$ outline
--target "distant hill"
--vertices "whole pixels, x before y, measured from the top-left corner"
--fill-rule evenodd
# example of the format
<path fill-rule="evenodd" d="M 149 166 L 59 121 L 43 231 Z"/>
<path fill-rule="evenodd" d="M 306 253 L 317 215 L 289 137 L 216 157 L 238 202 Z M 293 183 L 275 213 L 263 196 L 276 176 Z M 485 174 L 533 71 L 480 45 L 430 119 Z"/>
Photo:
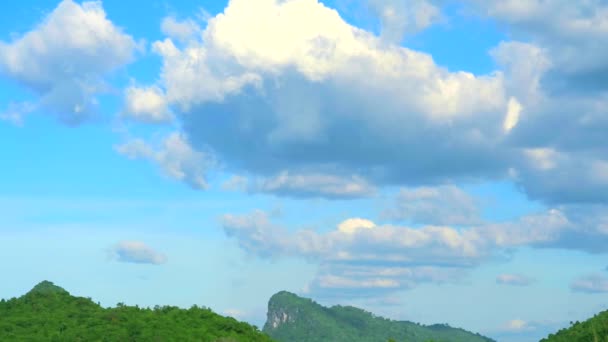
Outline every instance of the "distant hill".
<path fill-rule="evenodd" d="M 441 324 L 428 326 L 406 321 L 394 321 L 379 317 L 358 308 L 347 306 L 334 306 L 330 308 L 324 307 L 313 301 L 288 292 L 282 291 L 272 296 L 268 305 L 267 322 L 262 330 L 279 342 L 385 342 L 391 340 L 398 342 L 493 342 L 492 339 L 460 329 Z"/>
<path fill-rule="evenodd" d="M 575 322 L 568 328 L 563 329 L 541 340 L 540 342 L 608 342 L 608 311 L 604 311 L 583 322 Z"/>
<path fill-rule="evenodd" d="M 104 308 L 87 298 L 71 296 L 67 291 L 45 280 L 37 285 L 29 292 L 21 297 L 0 301 L 0 341 L 159 341 L 252 342 L 271 342 L 271 338 L 261 332 L 254 326 L 238 321 L 233 318 L 220 316 L 209 309 L 194 306 L 188 309 L 166 306 L 151 309 L 135 307 L 118 304 L 116 308 Z"/>

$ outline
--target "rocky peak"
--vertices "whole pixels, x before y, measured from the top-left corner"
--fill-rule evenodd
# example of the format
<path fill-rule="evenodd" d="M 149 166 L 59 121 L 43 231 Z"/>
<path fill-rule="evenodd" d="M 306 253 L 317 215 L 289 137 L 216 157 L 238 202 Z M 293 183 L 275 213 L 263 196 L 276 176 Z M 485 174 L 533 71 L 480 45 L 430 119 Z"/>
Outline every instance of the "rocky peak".
<path fill-rule="evenodd" d="M 264 329 L 276 329 L 287 323 L 294 323 L 296 320 L 301 310 L 302 305 L 307 305 L 309 301 L 294 294 L 286 291 L 281 291 L 272 296 L 269 301 L 268 306 L 267 320 Z"/>

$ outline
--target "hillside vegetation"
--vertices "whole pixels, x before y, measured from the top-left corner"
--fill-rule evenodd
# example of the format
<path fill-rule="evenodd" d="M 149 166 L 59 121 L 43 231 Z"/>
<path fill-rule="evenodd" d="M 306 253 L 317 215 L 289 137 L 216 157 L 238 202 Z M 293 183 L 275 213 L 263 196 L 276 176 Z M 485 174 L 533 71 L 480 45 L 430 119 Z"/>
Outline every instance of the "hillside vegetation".
<path fill-rule="evenodd" d="M 425 342 L 429 341 L 442 342 L 487 342 L 494 341 L 489 338 L 460 329 L 441 324 L 427 326 L 405 321 L 394 321 L 376 316 L 358 308 L 347 306 L 324 307 L 309 299 L 299 297 L 294 294 L 282 291 L 276 294 L 269 300 L 267 319 L 263 331 L 279 342 L 383 342 L 387 341 L 404 342 Z"/>
<path fill-rule="evenodd" d="M 583 322 L 575 322 L 568 328 L 560 330 L 554 334 L 550 334 L 547 338 L 542 339 L 540 342 L 608 342 L 608 311 L 604 311 Z"/>
<path fill-rule="evenodd" d="M 170 306 L 156 307 L 152 309 L 135 307 L 119 304 L 114 308 L 104 308 L 87 298 L 71 296 L 67 291 L 45 280 L 22 297 L 0 301 L 0 341 L 158 341 L 259 342 L 273 341 L 253 326 L 228 317 L 221 316 L 208 309 L 194 306 L 188 310 Z"/>

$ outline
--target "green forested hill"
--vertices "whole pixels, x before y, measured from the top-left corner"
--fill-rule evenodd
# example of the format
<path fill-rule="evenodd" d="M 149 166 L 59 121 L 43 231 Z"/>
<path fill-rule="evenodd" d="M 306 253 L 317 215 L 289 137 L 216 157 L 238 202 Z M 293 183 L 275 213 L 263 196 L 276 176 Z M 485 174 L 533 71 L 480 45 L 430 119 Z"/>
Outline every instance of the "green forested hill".
<path fill-rule="evenodd" d="M 464 330 L 444 325 L 435 325 L 427 326 L 405 321 L 394 321 L 382 318 L 360 309 L 346 306 L 336 306 L 329 308 L 324 307 L 309 299 L 299 297 L 294 294 L 282 291 L 276 294 L 269 300 L 267 319 L 263 331 L 278 341 L 283 342 L 383 342 L 391 340 L 398 342 L 424 342 L 428 341 L 445 342 L 489 342 L 494 340 Z"/>
<path fill-rule="evenodd" d="M 119 304 L 116 308 L 104 308 L 86 298 L 72 296 L 63 289 L 46 281 L 39 284 L 23 297 L 0 301 L 0 341 L 166 341 L 255 342 L 273 341 L 268 336 L 262 333 L 255 327 L 228 317 L 223 317 L 205 308 L 193 307 L 188 309 L 166 306 L 147 309 Z"/>
<path fill-rule="evenodd" d="M 557 333 L 551 334 L 546 338 L 543 339 L 539 342 L 608 342 L 608 311 L 604 311 L 583 322 L 576 322 L 568 328 L 560 330 Z"/>

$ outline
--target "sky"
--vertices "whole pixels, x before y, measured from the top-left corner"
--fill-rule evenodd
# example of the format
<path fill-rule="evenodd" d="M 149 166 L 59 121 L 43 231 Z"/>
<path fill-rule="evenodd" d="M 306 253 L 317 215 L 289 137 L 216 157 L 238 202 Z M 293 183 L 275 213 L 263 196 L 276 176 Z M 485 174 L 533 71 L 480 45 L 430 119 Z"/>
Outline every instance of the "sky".
<path fill-rule="evenodd" d="M 608 78 L 608 5 L 605 1 L 527 0 L 342 0 L 120 1 L 24 0 L 0 5 L 0 272 L 11 280 L 0 282 L 0 298 L 18 297 L 42 280 L 51 280 L 74 294 L 90 297 L 104 305 L 201 305 L 262 327 L 270 295 L 285 289 L 327 305 L 351 304 L 390 318 L 425 323 L 448 323 L 507 342 L 533 341 L 608 307 Z"/>

